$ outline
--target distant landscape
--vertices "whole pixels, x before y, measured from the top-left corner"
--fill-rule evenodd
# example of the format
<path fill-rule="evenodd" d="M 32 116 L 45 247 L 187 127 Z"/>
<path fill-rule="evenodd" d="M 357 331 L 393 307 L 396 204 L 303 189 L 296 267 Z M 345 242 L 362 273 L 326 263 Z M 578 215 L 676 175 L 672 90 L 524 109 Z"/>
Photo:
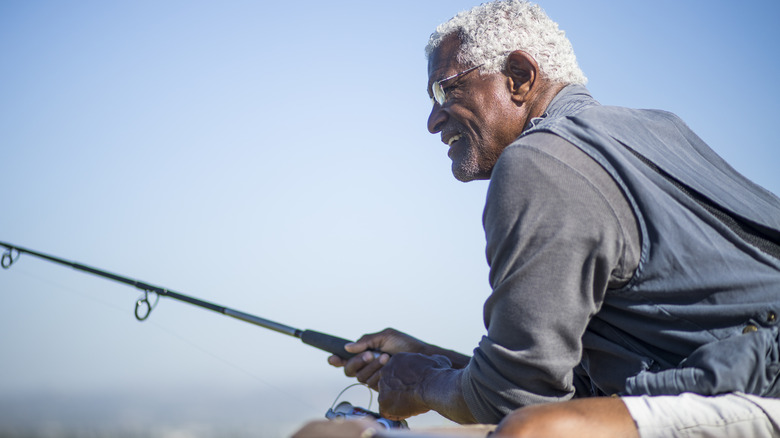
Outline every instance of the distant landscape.
<path fill-rule="evenodd" d="M 230 437 L 281 437 L 288 436 L 312 416 L 302 416 L 292 407 L 281 416 L 275 414 L 275 420 L 270 424 L 263 415 L 258 415 L 264 408 L 279 402 L 262 394 L 253 395 L 212 396 L 171 394 L 168 398 L 145 397 L 141 394 L 80 395 L 42 394 L 9 397 L 0 394 L 0 437 L 46 438 L 81 437 L 138 437 L 161 438 Z"/>
<path fill-rule="evenodd" d="M 209 394 L 177 391 L 161 397 L 158 393 L 153 396 L 135 393 L 87 394 L 78 395 L 47 393 L 18 395 L 0 394 L 0 438 L 81 438 L 102 437 L 125 438 L 200 438 L 287 437 L 311 420 L 322 418 L 337 394 L 313 394 L 308 406 L 300 406 L 289 400 L 282 400 L 278 393 Z M 415 427 L 437 426 L 453 424 L 435 414 L 427 414 L 413 420 L 410 424 Z M 351 401 L 356 404 L 363 402 L 359 395 L 353 395 Z M 279 404 L 290 404 L 281 410 Z"/>

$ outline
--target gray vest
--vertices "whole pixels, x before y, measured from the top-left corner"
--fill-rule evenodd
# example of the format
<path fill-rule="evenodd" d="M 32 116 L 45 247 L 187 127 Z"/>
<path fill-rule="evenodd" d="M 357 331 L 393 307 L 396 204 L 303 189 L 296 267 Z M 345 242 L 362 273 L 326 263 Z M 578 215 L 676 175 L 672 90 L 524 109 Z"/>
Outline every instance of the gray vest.
<path fill-rule="evenodd" d="M 620 290 L 610 290 L 583 337 L 583 356 L 579 371 L 588 382 L 590 394 L 676 394 L 687 391 L 708 394 L 738 391 L 780 398 L 780 259 L 759 248 L 762 242 L 780 242 L 780 199 L 743 177 L 718 156 L 676 116 L 668 112 L 600 106 L 582 86 L 569 86 L 559 93 L 543 118 L 535 119 L 523 135 L 541 131 L 553 133 L 571 142 L 603 166 L 624 192 L 638 221 L 642 239 L 641 262 L 631 281 Z"/>

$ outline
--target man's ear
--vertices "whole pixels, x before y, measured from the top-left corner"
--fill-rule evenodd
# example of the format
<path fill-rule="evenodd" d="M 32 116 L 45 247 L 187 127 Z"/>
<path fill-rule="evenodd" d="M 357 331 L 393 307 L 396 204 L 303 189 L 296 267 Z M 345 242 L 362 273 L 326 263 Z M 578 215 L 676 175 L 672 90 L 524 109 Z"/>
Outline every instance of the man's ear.
<path fill-rule="evenodd" d="M 512 94 L 512 100 L 519 104 L 527 101 L 530 93 L 538 77 L 538 65 L 534 59 L 527 53 L 523 51 L 513 51 L 508 56 L 505 73 L 508 78 L 508 85 Z"/>

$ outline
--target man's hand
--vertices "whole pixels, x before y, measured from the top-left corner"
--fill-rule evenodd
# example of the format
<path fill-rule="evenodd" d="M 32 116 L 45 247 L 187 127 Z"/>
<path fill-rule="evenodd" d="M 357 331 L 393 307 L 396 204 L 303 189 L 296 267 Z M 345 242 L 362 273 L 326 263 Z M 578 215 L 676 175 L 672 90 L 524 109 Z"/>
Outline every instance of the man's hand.
<path fill-rule="evenodd" d="M 365 335 L 355 342 L 344 346 L 347 351 L 357 355 L 347 361 L 335 355 L 328 358 L 330 364 L 337 367 L 344 367 L 344 371 L 347 376 L 356 378 L 379 392 L 380 410 L 387 419 L 401 419 L 433 410 L 454 421 L 463 424 L 476 422 L 463 397 L 460 380 L 462 370 L 468 365 L 470 358 L 460 353 L 423 342 L 411 336 L 393 329 L 386 329 L 378 333 Z"/>
<path fill-rule="evenodd" d="M 447 356 L 436 354 L 397 353 L 393 356 L 382 370 L 379 385 L 379 396 L 380 414 L 389 419 L 399 420 L 433 410 L 454 421 L 463 424 L 476 422 L 463 397 L 461 381 L 463 370 L 454 368 L 452 362 Z"/>
<path fill-rule="evenodd" d="M 377 391 L 381 368 L 390 360 L 391 355 L 404 352 L 421 352 L 425 350 L 427 344 L 411 336 L 393 329 L 389 328 L 377 333 L 364 335 L 356 342 L 345 345 L 345 351 L 358 354 L 349 360 L 345 360 L 335 355 L 329 357 L 327 362 L 336 367 L 344 367 L 345 374 L 349 377 L 355 377 L 361 382 L 365 383 L 373 389 Z"/>

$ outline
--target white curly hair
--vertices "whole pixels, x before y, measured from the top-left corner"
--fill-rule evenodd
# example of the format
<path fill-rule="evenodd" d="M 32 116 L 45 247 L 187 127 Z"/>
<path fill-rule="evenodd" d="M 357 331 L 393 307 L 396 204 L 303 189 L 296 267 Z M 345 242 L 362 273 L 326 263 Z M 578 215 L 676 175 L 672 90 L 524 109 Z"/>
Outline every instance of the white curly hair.
<path fill-rule="evenodd" d="M 571 43 L 556 22 L 552 21 L 539 6 L 524 0 L 498 0 L 476 6 L 470 10 L 461 12 L 446 22 L 438 26 L 430 38 L 425 50 L 426 57 L 430 58 L 431 54 L 448 35 L 455 34 L 459 37 L 461 45 L 457 60 L 466 66 L 484 64 L 480 69 L 485 73 L 498 73 L 504 68 L 509 52 L 517 50 L 525 51 L 535 59 L 545 77 L 551 81 L 567 84 L 586 84 L 587 79 L 578 65 Z"/>

